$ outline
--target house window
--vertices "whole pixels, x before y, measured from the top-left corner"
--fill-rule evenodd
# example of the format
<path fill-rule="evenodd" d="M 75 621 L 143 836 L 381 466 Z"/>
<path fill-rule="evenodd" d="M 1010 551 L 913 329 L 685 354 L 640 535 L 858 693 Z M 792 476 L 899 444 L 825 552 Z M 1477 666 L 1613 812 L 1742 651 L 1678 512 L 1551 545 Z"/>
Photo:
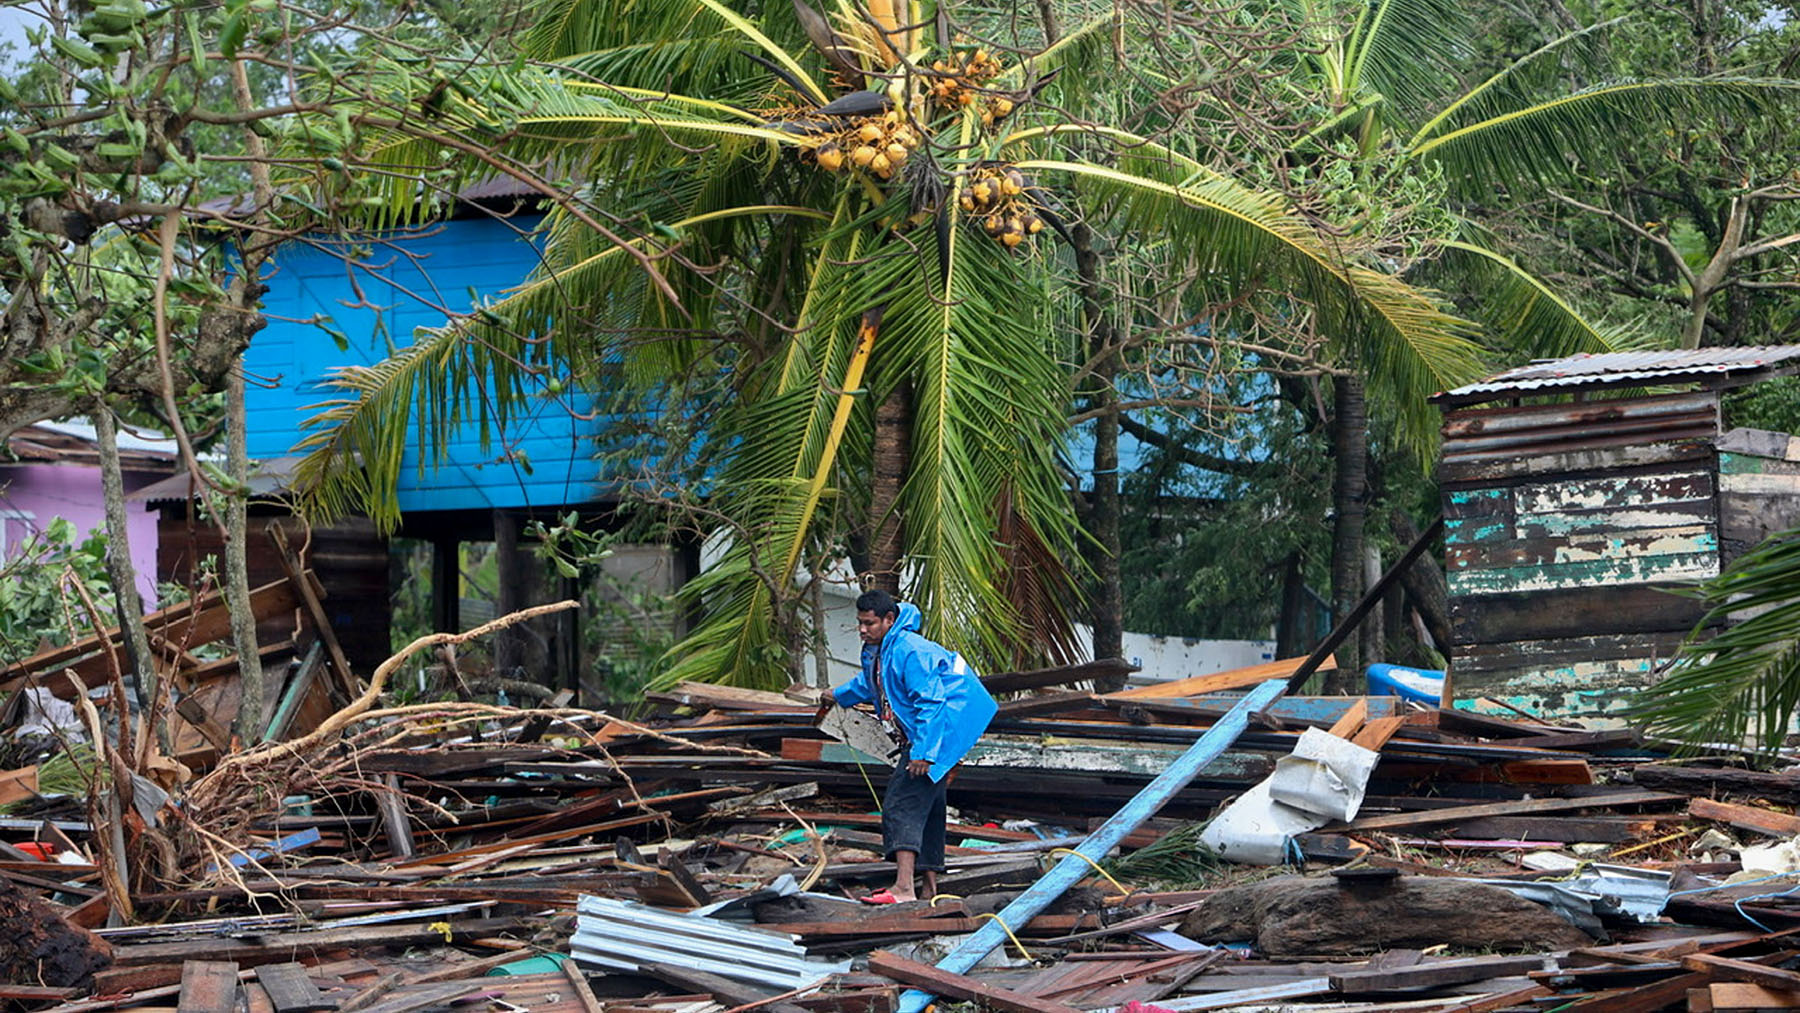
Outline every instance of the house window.
<path fill-rule="evenodd" d="M 27 541 L 34 528 L 35 514 L 31 511 L 11 509 L 0 509 L 0 559 L 10 558 L 16 547 Z"/>

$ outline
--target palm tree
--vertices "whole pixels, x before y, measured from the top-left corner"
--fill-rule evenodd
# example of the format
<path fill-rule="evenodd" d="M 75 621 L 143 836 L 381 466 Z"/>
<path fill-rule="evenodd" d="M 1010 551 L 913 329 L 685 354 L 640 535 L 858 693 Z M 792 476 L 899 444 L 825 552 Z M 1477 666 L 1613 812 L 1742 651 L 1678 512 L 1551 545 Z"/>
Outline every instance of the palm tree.
<path fill-rule="evenodd" d="M 1749 738 L 1758 749 L 1772 753 L 1783 744 L 1800 703 L 1800 529 L 1776 533 L 1732 562 L 1719 576 L 1700 582 L 1688 592 L 1708 609 L 1660 680 L 1645 690 L 1630 715 L 1649 732 L 1701 748 L 1721 742 L 1732 748 Z"/>
<path fill-rule="evenodd" d="M 1111 10 L 1090 16 L 1061 38 L 1007 55 L 951 37 L 949 12 L 840 1 L 828 18 L 797 2 L 747 17 L 720 0 L 679 0 L 646 8 L 623 0 L 562 0 L 549 6 L 525 46 L 537 62 L 438 70 L 397 63 L 372 87 L 398 99 L 355 116 L 371 171 L 332 178 L 331 188 L 375 187 L 389 221 L 417 206 L 412 180 L 441 168 L 446 144 L 472 165 L 540 180 L 552 201 L 542 268 L 519 289 L 429 335 L 380 366 L 345 371 L 337 381 L 347 396 L 320 415 L 301 474 L 324 513 L 362 507 L 389 524 L 409 413 L 436 422 L 502 420 L 552 374 L 652 391 L 671 376 L 727 375 L 707 402 L 705 513 L 730 539 L 725 558 L 689 586 L 705 617 L 673 654 L 666 676 L 776 687 L 792 679 L 802 633 L 800 571 L 864 518 L 875 526 L 866 572 L 900 574 L 928 617 L 928 631 L 988 663 L 1066 644 L 1077 526 L 1056 465 L 1080 342 L 1054 326 L 1059 280 L 1053 238 L 1069 224 L 1061 195 L 1080 193 L 1089 227 L 1125 229 L 1184 252 L 1216 286 L 1272 286 L 1323 330 L 1378 352 L 1388 382 L 1427 392 L 1469 377 L 1480 367 L 1465 323 L 1270 192 L 1243 185 L 1164 145 L 1057 113 L 1092 92 L 1120 27 Z M 425 426 L 427 459 L 442 452 L 443 428 Z M 423 114 L 394 115 L 399 99 Z"/>

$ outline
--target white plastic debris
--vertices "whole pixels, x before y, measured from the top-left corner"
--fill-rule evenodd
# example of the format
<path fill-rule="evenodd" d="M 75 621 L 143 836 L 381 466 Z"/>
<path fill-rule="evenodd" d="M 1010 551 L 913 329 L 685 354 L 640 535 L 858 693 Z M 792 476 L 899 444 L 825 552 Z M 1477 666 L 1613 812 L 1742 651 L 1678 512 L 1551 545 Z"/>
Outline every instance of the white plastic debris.
<path fill-rule="evenodd" d="M 1738 856 L 1742 869 L 1726 879 L 1725 883 L 1739 883 L 1771 876 L 1800 872 L 1800 835 L 1792 839 L 1766 847 L 1746 846 L 1739 850 Z"/>
<path fill-rule="evenodd" d="M 13 733 L 15 739 L 37 736 L 58 736 L 73 745 L 87 742 L 81 721 L 72 703 L 57 698 L 48 688 L 35 687 L 24 690 L 22 721 Z"/>
<path fill-rule="evenodd" d="M 1364 798 L 1367 783 L 1380 754 L 1318 729 L 1306 728 L 1291 754 L 1278 760 L 1274 773 L 1233 802 L 1207 826 L 1199 839 L 1223 858 L 1237 863 L 1270 865 L 1283 863 L 1289 856 L 1289 840 L 1333 820 L 1353 820 Z"/>

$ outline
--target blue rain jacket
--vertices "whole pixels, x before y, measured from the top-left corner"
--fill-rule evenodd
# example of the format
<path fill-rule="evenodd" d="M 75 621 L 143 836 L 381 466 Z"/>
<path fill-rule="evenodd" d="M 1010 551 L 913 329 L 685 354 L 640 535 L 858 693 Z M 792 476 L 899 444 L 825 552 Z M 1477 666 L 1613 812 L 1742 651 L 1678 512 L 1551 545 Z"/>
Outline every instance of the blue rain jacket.
<path fill-rule="evenodd" d="M 929 761 L 932 781 L 939 781 L 964 756 L 986 730 L 998 707 L 971 666 L 959 655 L 921 635 L 921 615 L 915 604 L 899 603 L 897 620 L 878 645 L 864 645 L 860 675 L 834 690 L 834 698 L 841 707 L 876 702 L 872 665 L 879 650 L 883 685 L 894 716 L 910 743 L 909 759 Z"/>

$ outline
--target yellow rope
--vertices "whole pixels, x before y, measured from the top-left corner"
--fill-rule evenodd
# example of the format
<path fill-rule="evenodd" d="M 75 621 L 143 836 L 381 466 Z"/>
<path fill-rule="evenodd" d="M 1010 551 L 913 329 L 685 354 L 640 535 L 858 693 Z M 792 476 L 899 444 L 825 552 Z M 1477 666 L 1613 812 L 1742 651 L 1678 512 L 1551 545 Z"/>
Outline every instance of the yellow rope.
<path fill-rule="evenodd" d="M 929 905 L 935 907 L 938 901 L 943 899 L 958 900 L 964 899 L 960 895 L 956 895 L 947 893 L 941 893 L 933 896 L 928 901 Z"/>
<path fill-rule="evenodd" d="M 976 919 L 991 918 L 1000 924 L 1003 930 L 1025 960 L 1035 961 L 1035 957 L 1027 950 L 1014 932 L 998 914 L 990 913 L 977 914 Z"/>
<path fill-rule="evenodd" d="M 874 803 L 877 814 L 882 813 L 881 800 L 878 794 L 873 787 L 871 780 L 867 776 L 865 765 L 859 759 L 856 763 L 859 773 L 862 777 Z"/>
<path fill-rule="evenodd" d="M 1063 854 L 1075 856 L 1088 863 L 1096 873 L 1111 883 L 1119 890 L 1121 894 L 1129 895 L 1133 892 L 1121 883 L 1092 859 L 1088 856 L 1076 850 L 1067 848 L 1058 848 L 1050 850 L 1049 855 Z"/>

